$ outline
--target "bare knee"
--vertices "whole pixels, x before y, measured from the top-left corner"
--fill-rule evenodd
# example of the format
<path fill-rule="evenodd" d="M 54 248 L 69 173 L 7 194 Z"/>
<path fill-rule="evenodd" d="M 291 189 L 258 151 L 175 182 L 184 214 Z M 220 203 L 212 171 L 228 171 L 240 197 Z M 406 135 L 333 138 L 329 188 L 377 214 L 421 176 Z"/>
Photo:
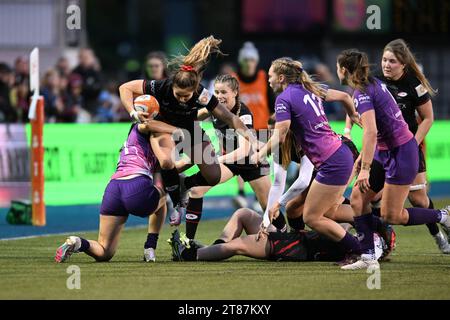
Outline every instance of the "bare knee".
<path fill-rule="evenodd" d="M 160 165 L 161 169 L 168 170 L 172 169 L 174 168 L 174 164 L 172 160 L 168 157 L 161 157 L 159 160 Z"/>
<path fill-rule="evenodd" d="M 207 182 L 210 186 L 214 186 L 218 184 L 220 182 L 221 178 L 220 168 L 219 170 L 218 168 L 217 173 L 208 174 L 205 176 L 204 177 Z"/>
<path fill-rule="evenodd" d="M 315 229 L 316 229 L 317 224 L 318 224 L 320 219 L 319 219 L 316 217 L 308 214 L 304 214 L 303 216 L 303 220 L 305 224 L 309 226 L 310 228 Z"/>
<path fill-rule="evenodd" d="M 424 208 L 428 208 L 429 204 L 429 200 L 427 195 L 425 192 L 419 191 L 414 191 L 409 194 L 408 198 L 413 207 L 417 207 Z"/>
<path fill-rule="evenodd" d="M 253 216 L 253 214 L 257 215 L 257 213 L 254 213 L 251 209 L 245 208 L 241 208 L 236 211 L 235 212 L 233 215 L 234 218 L 242 222 L 244 219 L 248 219 Z"/>
<path fill-rule="evenodd" d="M 114 253 L 109 252 L 105 252 L 105 254 L 104 255 L 95 257 L 95 260 L 98 262 L 107 262 L 111 260 L 114 255 Z"/>
<path fill-rule="evenodd" d="M 202 187 L 193 187 L 189 192 L 189 197 L 192 198 L 202 198 L 206 192 L 204 191 Z"/>

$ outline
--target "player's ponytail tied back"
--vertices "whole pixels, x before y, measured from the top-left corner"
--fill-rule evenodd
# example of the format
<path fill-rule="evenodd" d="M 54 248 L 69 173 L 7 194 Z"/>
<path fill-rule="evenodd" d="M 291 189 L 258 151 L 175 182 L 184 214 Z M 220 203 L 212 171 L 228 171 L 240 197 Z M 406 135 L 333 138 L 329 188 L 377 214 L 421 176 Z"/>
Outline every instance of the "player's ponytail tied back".
<path fill-rule="evenodd" d="M 344 67 L 346 70 L 346 77 L 347 81 L 350 86 L 359 90 L 364 91 L 370 81 L 370 66 L 367 54 L 356 49 L 349 49 L 341 52 L 338 57 L 338 63 L 340 67 Z"/>
<path fill-rule="evenodd" d="M 274 72 L 280 75 L 284 75 L 286 80 L 284 81 L 287 83 L 297 83 L 303 85 L 306 89 L 314 94 L 318 97 L 323 98 L 325 94 L 325 92 L 321 85 L 317 82 L 313 80 L 303 68 L 303 66 L 301 62 L 288 57 L 285 57 L 274 60 L 272 63 L 272 67 Z"/>
<path fill-rule="evenodd" d="M 180 55 L 175 57 L 170 61 L 169 65 L 173 73 L 173 81 L 176 86 L 182 89 L 197 89 L 201 79 L 204 70 L 209 60 L 209 57 L 213 54 L 224 55 L 220 50 L 219 46 L 222 40 L 214 38 L 212 35 L 208 37 L 204 38 L 195 44 L 189 51 L 188 55 Z"/>

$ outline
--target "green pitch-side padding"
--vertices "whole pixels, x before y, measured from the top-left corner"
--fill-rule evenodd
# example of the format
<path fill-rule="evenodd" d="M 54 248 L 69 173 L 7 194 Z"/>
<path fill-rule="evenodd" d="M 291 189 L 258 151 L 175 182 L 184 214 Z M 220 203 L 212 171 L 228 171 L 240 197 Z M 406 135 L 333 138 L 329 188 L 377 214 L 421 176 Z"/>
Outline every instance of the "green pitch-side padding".
<path fill-rule="evenodd" d="M 100 203 L 104 189 L 115 169 L 119 154 L 119 150 L 126 138 L 131 124 L 119 123 L 112 124 L 44 124 L 44 139 L 45 153 L 44 157 L 45 189 L 45 200 L 47 205 L 58 205 L 91 204 Z M 426 143 L 428 173 L 430 181 L 450 181 L 450 121 L 436 121 L 427 137 Z M 237 191 L 237 183 L 235 177 L 226 183 L 215 187 L 208 192 L 208 196 L 216 196 L 235 195 Z M 204 121 L 203 126 L 208 133 L 216 149 L 218 145 L 211 123 Z M 355 127 L 352 133 L 354 141 L 360 149 L 362 129 Z M 344 122 L 331 122 L 332 128 L 339 133 L 343 131 Z M 192 167 L 186 174 L 190 175 L 198 170 Z M 27 128 L 28 142 L 30 135 L 30 127 L 28 124 Z M 246 183 L 246 191 L 251 192 L 250 186 Z"/>

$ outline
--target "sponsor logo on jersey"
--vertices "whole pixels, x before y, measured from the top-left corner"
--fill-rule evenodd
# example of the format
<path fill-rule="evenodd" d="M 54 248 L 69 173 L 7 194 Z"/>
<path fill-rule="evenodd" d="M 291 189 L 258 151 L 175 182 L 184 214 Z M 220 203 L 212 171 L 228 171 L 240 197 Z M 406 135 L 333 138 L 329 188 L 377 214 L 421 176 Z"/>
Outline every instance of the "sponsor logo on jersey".
<path fill-rule="evenodd" d="M 204 88 L 200 95 L 198 99 L 198 103 L 201 105 L 205 106 L 210 102 L 212 95 L 206 88 Z"/>
<path fill-rule="evenodd" d="M 418 96 L 419 97 L 420 97 L 426 94 L 427 92 L 426 88 L 421 84 L 416 87 L 415 88 L 416 92 Z"/>
<path fill-rule="evenodd" d="M 354 99 L 354 103 L 356 110 L 358 108 L 359 104 L 358 100 L 355 98 Z"/>
<path fill-rule="evenodd" d="M 276 103 L 275 110 L 276 113 L 280 113 L 287 112 L 287 109 L 285 105 L 281 103 L 278 103 L 277 105 Z"/>
<path fill-rule="evenodd" d="M 154 97 L 155 93 L 155 80 L 152 80 L 150 83 L 150 89 L 151 95 L 153 95 Z"/>
<path fill-rule="evenodd" d="M 402 98 L 407 96 L 408 94 L 405 92 L 400 92 L 397 94 L 399 97 L 403 97 Z"/>
<path fill-rule="evenodd" d="M 357 98 L 359 103 L 361 104 L 366 103 L 370 103 L 371 99 L 370 96 L 369 96 L 365 94 L 361 94 L 357 96 L 359 97 Z"/>

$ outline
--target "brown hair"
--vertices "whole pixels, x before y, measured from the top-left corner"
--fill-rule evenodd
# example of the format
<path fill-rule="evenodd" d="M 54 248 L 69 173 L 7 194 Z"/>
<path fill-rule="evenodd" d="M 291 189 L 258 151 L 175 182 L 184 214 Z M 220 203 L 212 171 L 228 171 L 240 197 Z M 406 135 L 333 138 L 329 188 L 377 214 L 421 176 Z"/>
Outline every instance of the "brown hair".
<path fill-rule="evenodd" d="M 295 143 L 292 131 L 288 130 L 284 141 L 282 145 L 281 146 L 281 165 L 286 171 L 292 159 L 290 158 L 292 157 L 291 153 L 292 145 Z"/>
<path fill-rule="evenodd" d="M 387 44 L 382 52 L 388 51 L 392 52 L 399 61 L 402 64 L 406 65 L 407 70 L 411 70 L 425 88 L 426 88 L 430 95 L 434 96 L 437 91 L 433 89 L 429 82 L 423 73 L 420 69 L 417 63 L 414 55 L 407 44 L 403 39 L 395 39 Z"/>
<path fill-rule="evenodd" d="M 146 63 L 151 59 L 156 59 L 160 60 L 163 65 L 163 78 L 167 78 L 169 75 L 168 66 L 168 62 L 166 54 L 162 51 L 151 51 L 146 57 L 145 61 Z M 147 71 L 144 72 L 147 74 Z"/>
<path fill-rule="evenodd" d="M 238 115 L 240 114 L 241 104 L 239 96 L 239 82 L 234 76 L 227 74 L 223 74 L 225 75 L 219 75 L 215 78 L 214 83 L 214 84 L 219 83 L 226 83 L 232 90 L 237 92 L 237 94 L 235 100 L 235 106 L 238 106 L 238 110 L 236 114 Z"/>
<path fill-rule="evenodd" d="M 306 71 L 303 70 L 302 63 L 287 57 L 277 59 L 272 62 L 272 67 L 274 72 L 279 75 L 285 75 L 287 83 L 296 83 L 301 84 L 309 91 L 317 96 L 317 97 L 324 98 L 326 94 L 326 92 L 322 86 L 311 78 Z"/>
<path fill-rule="evenodd" d="M 344 67 L 346 70 L 346 80 L 350 86 L 359 90 L 364 91 L 367 86 L 371 81 L 370 72 L 370 65 L 368 61 L 368 57 L 366 53 L 361 52 L 357 49 L 348 49 L 341 52 L 338 57 L 337 60 L 339 67 Z"/>
<path fill-rule="evenodd" d="M 170 68 L 175 70 L 172 77 L 174 85 L 182 89 L 192 89 L 196 90 L 199 86 L 202 74 L 211 54 L 215 53 L 222 54 L 219 48 L 219 44 L 223 41 L 219 39 L 215 39 L 212 35 L 208 37 L 204 38 L 194 45 L 186 56 L 180 55 L 171 60 L 169 64 Z"/>

